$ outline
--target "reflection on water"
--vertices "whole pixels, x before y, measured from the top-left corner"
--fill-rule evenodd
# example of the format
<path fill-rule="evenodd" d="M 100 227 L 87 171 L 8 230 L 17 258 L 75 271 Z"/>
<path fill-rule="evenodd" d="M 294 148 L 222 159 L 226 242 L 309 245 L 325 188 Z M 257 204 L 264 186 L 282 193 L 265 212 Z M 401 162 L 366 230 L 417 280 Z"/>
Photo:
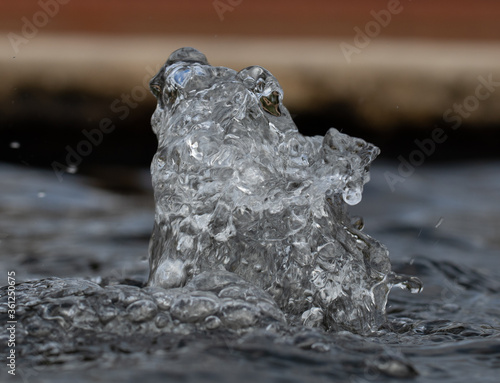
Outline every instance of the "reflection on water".
<path fill-rule="evenodd" d="M 372 167 L 372 181 L 366 186 L 363 202 L 352 209 L 353 214 L 364 216 L 365 231 L 387 245 L 395 271 L 420 277 L 426 287 L 420 295 L 410 295 L 396 288 L 391 292 L 387 308 L 388 322 L 380 331 L 368 337 L 342 332 L 325 334 L 322 330 L 286 326 L 279 323 L 253 331 L 238 333 L 219 328 L 164 334 L 148 333 L 140 321 L 129 327 L 130 335 L 86 332 L 64 326 L 64 310 L 70 310 L 57 295 L 43 298 L 42 293 L 50 291 L 41 285 L 39 299 L 52 300 L 52 308 L 33 314 L 50 317 L 60 328 L 55 342 L 47 332 L 46 342 L 36 342 L 25 333 L 18 333 L 18 368 L 28 381 L 49 380 L 55 382 L 75 381 L 80 382 L 96 379 L 130 381 L 211 381 L 224 382 L 285 381 L 289 382 L 318 381 L 372 382 L 412 378 L 416 382 L 438 381 L 445 382 L 496 382 L 500 363 L 500 306 L 499 257 L 500 207 L 496 204 L 500 181 L 496 171 L 498 163 L 466 164 L 421 168 L 392 194 L 382 175 L 391 165 L 381 163 Z M 61 184 L 51 172 L 1 165 L 0 173 L 0 270 L 15 270 L 18 282 L 50 277 L 91 279 L 81 297 L 89 297 L 83 306 L 101 293 L 91 293 L 93 286 L 109 286 L 110 292 L 117 280 L 127 284 L 128 295 L 118 296 L 116 302 L 133 305 L 129 300 L 138 290 L 134 286 L 147 279 L 147 248 L 153 222 L 153 207 L 151 194 L 120 195 L 92 186 L 93 180 L 70 175 Z M 0 316 L 4 321 L 6 298 L 2 289 Z M 144 311 L 135 311 L 129 315 L 148 316 Z M 112 314 L 100 312 L 101 318 L 111 318 Z M 6 333 L 1 332 L 0 339 L 4 344 Z"/>

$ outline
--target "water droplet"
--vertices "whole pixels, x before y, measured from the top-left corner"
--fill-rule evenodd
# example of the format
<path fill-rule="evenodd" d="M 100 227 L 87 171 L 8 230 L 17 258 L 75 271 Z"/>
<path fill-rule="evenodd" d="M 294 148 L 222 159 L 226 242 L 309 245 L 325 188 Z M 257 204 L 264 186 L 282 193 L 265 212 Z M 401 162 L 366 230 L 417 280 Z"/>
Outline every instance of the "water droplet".
<path fill-rule="evenodd" d="M 66 168 L 67 173 L 73 174 L 77 173 L 78 169 L 76 166 L 71 165 Z"/>
<path fill-rule="evenodd" d="M 347 204 L 351 205 L 355 205 L 359 203 L 361 201 L 362 197 L 362 188 L 358 186 L 353 186 L 355 187 L 346 187 L 344 190 L 343 195 L 343 199 Z"/>
<path fill-rule="evenodd" d="M 353 216 L 351 219 L 351 223 L 354 228 L 361 231 L 364 227 L 364 221 L 362 217 L 357 216 Z"/>
<path fill-rule="evenodd" d="M 443 223 L 444 219 L 443 217 L 440 217 L 438 221 L 435 226 L 435 228 L 437 228 Z"/>
<path fill-rule="evenodd" d="M 44 198 L 46 197 L 46 193 L 44 191 L 40 191 L 37 193 L 37 197 L 40 198 Z"/>
<path fill-rule="evenodd" d="M 394 287 L 398 287 L 402 289 L 408 289 L 412 294 L 419 293 L 423 290 L 423 284 L 419 278 L 412 276 L 403 275 L 399 275 L 392 272 L 388 277 L 388 282 L 392 284 Z"/>
<path fill-rule="evenodd" d="M 19 142 L 15 141 L 14 141 L 10 143 L 10 148 L 15 149 L 19 149 L 21 145 L 20 144 Z"/>

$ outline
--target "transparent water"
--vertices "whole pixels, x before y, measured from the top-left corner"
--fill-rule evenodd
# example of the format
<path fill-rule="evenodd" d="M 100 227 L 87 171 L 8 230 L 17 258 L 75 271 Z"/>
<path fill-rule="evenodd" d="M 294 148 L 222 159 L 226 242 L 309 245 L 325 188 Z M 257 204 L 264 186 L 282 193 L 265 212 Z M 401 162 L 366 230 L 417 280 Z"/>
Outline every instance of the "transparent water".
<path fill-rule="evenodd" d="M 322 326 L 324 314 L 308 308 L 310 322 L 292 314 L 256 281 L 248 280 L 234 272 L 202 270 L 187 277 L 184 285 L 167 289 L 147 285 L 149 271 L 147 246 L 155 223 L 154 205 L 148 188 L 149 174 L 145 172 L 135 177 L 148 193 L 131 196 L 118 195 L 95 186 L 95 181 L 74 175 L 59 183 L 53 173 L 4 165 L 0 166 L 0 266 L 6 282 L 7 269 L 16 271 L 18 320 L 16 349 L 18 380 L 23 381 L 149 381 L 279 382 L 330 381 L 361 382 L 384 381 L 496 382 L 500 366 L 500 306 L 499 257 L 500 207 L 494 203 L 500 182 L 497 163 L 468 163 L 420 169 L 392 193 L 385 182 L 384 171 L 396 171 L 393 164 L 376 162 L 360 203 L 349 207 L 350 216 L 364 216 L 365 231 L 385 244 L 389 250 L 393 272 L 420 277 L 426 287 L 419 295 L 395 288 L 390 292 L 386 308 L 387 318 L 374 332 L 355 326 L 349 331 Z M 6 323 L 6 286 L 0 291 L 0 319 Z M 7 344 L 7 332 L 0 333 L 1 345 Z M 271 102 L 266 113 L 272 116 L 277 111 Z"/>
<path fill-rule="evenodd" d="M 155 202 L 155 223 L 150 250 L 150 275 L 148 285 L 169 288 L 183 286 L 199 273 L 211 274 L 216 270 L 229 271 L 267 292 L 287 317 L 287 322 L 338 330 L 345 329 L 364 333 L 378 328 L 384 319 L 385 305 L 390 288 L 396 281 L 403 286 L 413 283 L 416 291 L 420 289 L 419 281 L 391 274 L 388 252 L 385 247 L 362 231 L 347 213 L 346 206 L 360 203 L 363 186 L 369 179 L 369 165 L 380 152 L 374 145 L 331 129 L 324 136 L 306 137 L 300 134 L 282 101 L 283 91 L 274 76 L 262 67 L 252 66 L 237 72 L 228 68 L 210 66 L 203 54 L 192 48 L 183 48 L 174 52 L 151 82 L 151 88 L 158 101 L 152 120 L 152 127 L 158 138 L 158 148 L 151 165 Z"/>
<path fill-rule="evenodd" d="M 34 314 L 58 316 L 63 319 L 43 319 L 50 331 L 40 336 L 18 332 L 18 380 L 31 382 L 97 381 L 146 379 L 150 381 L 269 381 L 336 381 L 359 382 L 408 380 L 397 376 L 412 376 L 411 381 L 469 382 L 473 381 L 496 382 L 500 366 L 500 324 L 499 247 L 498 237 L 500 208 L 492 203 L 500 180 L 493 176 L 500 163 L 461 164 L 422 169 L 392 194 L 383 177 L 385 170 L 394 171 L 392 164 L 378 163 L 371 169 L 372 179 L 366 186 L 362 201 L 352 214 L 364 212 L 365 230 L 388 245 L 393 270 L 420 277 L 426 288 L 418 295 L 395 288 L 390 292 L 387 308 L 387 326 L 371 335 L 358 335 L 347 332 L 329 332 L 297 326 L 273 326 L 239 334 L 222 328 L 190 332 L 189 322 L 177 333 L 147 334 L 147 328 L 127 321 L 125 303 L 117 302 L 127 331 L 103 332 L 101 327 L 87 328 L 64 326 L 62 311 L 43 314 L 45 309 L 63 310 L 65 297 L 45 296 L 31 293 Z M 0 170 L 0 234 L 0 271 L 16 270 L 18 282 L 37 281 L 51 277 L 93 281 L 101 286 L 121 283 L 130 295 L 139 294 L 140 289 L 134 285 L 147 282 L 148 273 L 147 248 L 153 224 L 154 208 L 150 194 L 128 196 L 118 195 L 93 186 L 94 181 L 74 175 L 61 184 L 51 172 L 1 165 Z M 146 170 L 136 181 L 147 189 L 149 176 Z M 5 288 L 1 293 L 1 319 L 5 322 Z M 45 198 L 37 197 L 40 189 L 46 192 Z M 4 346 L 6 333 L 2 332 L 0 341 Z M 114 314 L 100 313 L 105 320 Z M 475 182 L 463 183 L 464 176 Z M 28 307 L 28 299 L 21 301 Z"/>

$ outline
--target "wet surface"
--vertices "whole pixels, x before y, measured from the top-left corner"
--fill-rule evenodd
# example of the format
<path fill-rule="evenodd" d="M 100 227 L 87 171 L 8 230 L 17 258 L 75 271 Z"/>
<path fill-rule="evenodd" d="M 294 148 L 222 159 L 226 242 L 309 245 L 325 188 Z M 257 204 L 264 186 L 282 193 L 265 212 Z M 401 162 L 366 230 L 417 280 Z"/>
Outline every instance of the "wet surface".
<path fill-rule="evenodd" d="M 60 326 L 56 341 L 48 333 L 46 342 L 35 342 L 28 334 L 18 333 L 17 380 L 44 382 L 121 380 L 128 383 L 142 378 L 151 381 L 278 381 L 297 382 L 309 380 L 359 382 L 383 381 L 496 382 L 500 367 L 500 244 L 498 240 L 500 209 L 496 203 L 499 188 L 498 163 L 490 162 L 421 167 L 392 193 L 385 180 L 384 172 L 398 170 L 389 164 L 375 164 L 360 205 L 350 208 L 353 215 L 363 215 L 366 232 L 387 245 L 395 271 L 421 277 L 425 287 L 421 294 L 411 295 L 397 288 L 391 291 L 387 308 L 387 323 L 379 332 L 366 336 L 343 332 L 326 333 L 319 329 L 286 326 L 278 322 L 250 330 L 232 331 L 223 327 L 175 333 L 147 332 L 143 325 L 129 326 L 129 332 L 93 331 Z M 77 175 L 68 175 L 61 184 L 52 172 L 2 164 L 0 171 L 0 270 L 4 270 L 5 286 L 7 270 L 16 270 L 16 282 L 22 282 L 52 277 L 90 280 L 104 290 L 118 286 L 124 290 L 142 290 L 134 286 L 147 280 L 147 249 L 153 222 L 153 205 L 147 170 L 135 177 L 136 189 L 144 189 L 143 193 L 123 195 L 96 187 L 97 181 Z M 38 305 L 48 298 L 62 311 L 61 297 L 44 297 L 42 293 L 33 304 Z M 2 289 L 2 319 L 4 323 L 5 291 Z M 0 341 L 5 344 L 7 334 L 3 331 Z"/>

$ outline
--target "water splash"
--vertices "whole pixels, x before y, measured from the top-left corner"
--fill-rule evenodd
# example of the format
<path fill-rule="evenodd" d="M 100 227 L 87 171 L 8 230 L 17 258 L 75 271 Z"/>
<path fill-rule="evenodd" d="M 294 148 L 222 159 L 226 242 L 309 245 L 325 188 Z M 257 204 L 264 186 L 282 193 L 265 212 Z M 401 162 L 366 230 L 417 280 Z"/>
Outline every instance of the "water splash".
<path fill-rule="evenodd" d="M 263 67 L 253 66 L 237 72 L 228 68 L 211 66 L 203 54 L 192 48 L 183 48 L 174 52 L 151 82 L 151 89 L 159 102 L 151 120 L 158 139 L 158 149 L 151 166 L 156 205 L 155 225 L 150 244 L 150 270 L 149 285 L 170 288 L 182 287 L 202 272 L 230 271 L 270 294 L 291 322 L 334 329 L 346 329 L 363 332 L 374 330 L 383 322 L 388 293 L 393 284 L 388 253 L 383 245 L 360 231 L 359 219 L 353 224 L 345 208 L 360 202 L 364 185 L 369 179 L 369 165 L 379 153 L 379 148 L 358 138 L 351 137 L 331 128 L 324 137 L 305 137 L 299 133 L 282 101 L 283 91 L 275 77 Z"/>
<path fill-rule="evenodd" d="M 410 276 L 403 275 L 399 275 L 395 273 L 391 272 L 388 276 L 388 281 L 392 287 L 397 287 L 410 291 L 413 294 L 420 293 L 423 289 L 423 285 L 419 278 Z"/>

